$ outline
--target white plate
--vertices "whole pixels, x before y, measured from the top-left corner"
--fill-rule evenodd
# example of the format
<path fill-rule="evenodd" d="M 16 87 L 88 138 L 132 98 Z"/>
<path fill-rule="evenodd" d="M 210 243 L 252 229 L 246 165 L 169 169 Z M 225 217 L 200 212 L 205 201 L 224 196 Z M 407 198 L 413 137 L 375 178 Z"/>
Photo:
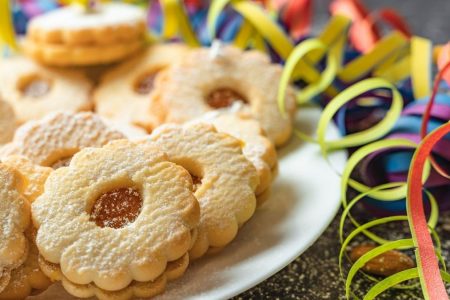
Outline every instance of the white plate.
<path fill-rule="evenodd" d="M 280 164 L 279 175 L 272 189 L 272 196 L 264 206 L 257 210 L 256 215 L 244 226 L 235 240 L 219 254 L 204 258 L 192 264 L 182 278 L 168 285 L 166 292 L 156 299 L 228 299 L 256 285 L 283 268 L 306 250 L 324 231 L 335 215 L 339 207 L 340 178 L 322 158 L 316 145 L 301 142 L 294 138 L 290 143 L 279 152 Z M 318 119 L 319 110 L 309 109 L 299 114 L 298 127 L 307 132 L 311 131 Z M 60 285 L 54 285 L 44 293 L 31 299 L 75 299 L 66 295 Z M 342 170 L 347 157 L 344 152 L 336 152 L 331 155 L 331 160 L 335 169 Z M 339 134 L 335 126 L 328 129 L 328 138 L 337 138 Z"/>

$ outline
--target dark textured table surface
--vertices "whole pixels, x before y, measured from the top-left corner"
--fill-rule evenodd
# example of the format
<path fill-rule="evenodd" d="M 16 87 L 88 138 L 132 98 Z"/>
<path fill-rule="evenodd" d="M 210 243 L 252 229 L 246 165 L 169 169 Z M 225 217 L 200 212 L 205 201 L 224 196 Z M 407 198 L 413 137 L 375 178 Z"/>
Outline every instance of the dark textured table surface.
<path fill-rule="evenodd" d="M 338 261 L 338 254 L 340 247 L 337 230 L 340 213 L 338 214 L 326 231 L 309 249 L 293 262 L 275 275 L 248 291 L 240 295 L 236 299 L 303 299 L 307 300 L 322 299 L 344 299 L 344 285 L 339 276 Z M 384 7 L 388 6 L 396 9 L 408 20 L 414 34 L 424 36 L 432 39 L 439 44 L 450 40 L 450 0 L 410 0 L 406 1 L 366 0 L 365 3 L 372 8 Z M 439 233 L 443 241 L 444 257 L 449 258 L 450 244 L 450 214 L 444 214 L 440 219 Z M 315 1 L 315 8 L 314 31 L 318 33 L 328 18 L 327 9 L 329 1 Z M 385 299 L 422 299 L 420 292 L 416 290 L 401 293 L 393 290 L 379 297 Z M 402 224 L 388 231 L 394 232 L 400 236 L 408 232 L 407 225 Z M 370 286 L 363 278 L 359 278 L 356 283 L 362 292 Z"/>

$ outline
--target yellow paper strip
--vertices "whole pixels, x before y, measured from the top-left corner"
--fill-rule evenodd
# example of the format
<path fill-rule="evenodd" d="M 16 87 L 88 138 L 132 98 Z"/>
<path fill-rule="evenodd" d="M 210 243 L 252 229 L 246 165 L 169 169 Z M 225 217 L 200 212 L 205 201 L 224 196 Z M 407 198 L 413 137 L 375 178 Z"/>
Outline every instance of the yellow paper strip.
<path fill-rule="evenodd" d="M 339 76 L 340 79 L 345 82 L 353 82 L 367 75 L 374 69 L 385 61 L 391 56 L 408 46 L 408 41 L 401 33 L 393 32 L 376 44 L 374 48 L 367 54 L 357 58 L 352 61 L 345 66 Z"/>
<path fill-rule="evenodd" d="M 411 40 L 411 75 L 412 87 L 415 99 L 421 99 L 431 95 L 432 83 L 432 42 L 427 39 L 415 36 Z"/>
<path fill-rule="evenodd" d="M 15 32 L 13 23 L 12 18 L 12 11 L 10 5 L 10 1 L 6 0 L 1 0 L 0 3 L 0 43 L 2 48 L 6 45 L 11 49 L 17 51 L 18 47 L 16 40 Z"/>

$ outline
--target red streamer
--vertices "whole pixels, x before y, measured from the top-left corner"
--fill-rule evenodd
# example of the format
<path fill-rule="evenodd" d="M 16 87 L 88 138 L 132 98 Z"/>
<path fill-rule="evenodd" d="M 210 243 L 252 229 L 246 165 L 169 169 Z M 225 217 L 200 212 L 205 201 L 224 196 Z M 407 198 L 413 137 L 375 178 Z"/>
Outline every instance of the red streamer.
<path fill-rule="evenodd" d="M 415 153 L 412 162 L 412 166 L 408 177 L 408 195 L 407 199 L 408 217 L 410 221 L 410 225 L 414 241 L 417 248 L 417 261 L 420 266 L 423 277 L 422 283 L 424 291 L 428 296 L 427 299 L 436 300 L 449 299 L 441 276 L 438 262 L 431 236 L 429 232 L 423 205 L 422 186 L 422 177 L 425 163 L 435 144 L 447 134 L 450 132 L 450 123 L 446 123 L 428 135 L 419 146 Z"/>
<path fill-rule="evenodd" d="M 447 63 L 450 62 L 450 42 L 443 46 L 442 48 L 439 55 L 437 63 L 440 70 L 441 69 L 442 70 Z M 450 72 L 445 72 L 443 75 L 443 79 L 449 84 L 450 84 Z"/>
<path fill-rule="evenodd" d="M 330 5 L 330 11 L 332 15 L 340 14 L 349 17 L 353 22 L 349 34 L 352 45 L 358 50 L 364 53 L 369 52 L 382 37 L 379 27 L 381 23 L 387 24 L 392 28 L 402 33 L 407 37 L 411 37 L 411 32 L 407 23 L 395 10 L 389 8 L 385 8 L 369 13 L 369 10 L 358 0 L 335 0 Z"/>
<path fill-rule="evenodd" d="M 439 89 L 439 85 L 443 77 L 447 72 L 450 68 L 450 60 L 445 65 L 439 72 L 436 77 L 433 88 L 432 93 L 426 107 L 422 120 L 420 134 L 422 138 L 426 137 L 429 120 L 431 115 L 431 111 L 435 101 L 435 98 L 437 94 Z M 446 170 L 439 165 L 431 155 L 430 157 L 430 161 L 434 169 L 442 176 L 450 180 L 450 174 L 448 174 Z"/>

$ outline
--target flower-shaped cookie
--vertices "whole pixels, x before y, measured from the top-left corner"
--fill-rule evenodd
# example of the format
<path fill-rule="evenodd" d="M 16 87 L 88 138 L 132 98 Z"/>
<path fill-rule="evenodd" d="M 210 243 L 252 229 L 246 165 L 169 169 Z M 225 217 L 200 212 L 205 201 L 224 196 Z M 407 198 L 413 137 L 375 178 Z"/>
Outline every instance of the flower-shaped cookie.
<path fill-rule="evenodd" d="M 61 273 L 59 266 L 45 261 L 41 256 L 39 262 L 40 267 L 53 281 L 62 281 L 62 284 L 67 292 L 77 297 L 84 298 L 95 296 L 100 299 L 105 300 L 126 300 L 138 297 L 149 298 L 161 293 L 165 290 L 166 282 L 174 280 L 182 276 L 188 267 L 189 261 L 189 255 L 186 254 L 175 261 L 168 262 L 166 269 L 162 275 L 152 281 L 146 282 L 141 282 L 133 281 L 130 285 L 123 289 L 116 291 L 107 291 L 100 288 L 93 284 L 88 284 L 84 285 L 76 284 L 70 281 Z"/>
<path fill-rule="evenodd" d="M 286 100 L 287 118 L 283 118 L 278 109 L 277 100 L 278 86 L 283 68 L 277 64 L 271 64 L 268 57 L 256 51 L 243 51 L 230 46 L 223 46 L 215 56 L 214 50 L 205 48 L 192 50 L 177 64 L 161 73 L 157 78 L 152 96 L 152 101 L 160 104 L 162 111 L 156 111 L 164 122 L 171 122 L 180 123 L 197 118 L 209 111 L 230 106 L 238 100 L 244 103 L 241 109 L 249 113 L 258 120 L 269 138 L 277 145 L 282 145 L 290 137 L 292 130 L 292 115 L 295 111 L 295 101 L 293 93 L 289 93 Z"/>
<path fill-rule="evenodd" d="M 59 111 L 68 111 L 73 112 L 90 110 L 92 106 L 90 99 L 90 94 L 92 86 L 89 80 L 82 71 L 46 68 L 35 63 L 24 57 L 12 57 L 0 61 L 0 93 L 5 101 L 9 103 L 13 108 L 20 123 L 41 118 L 50 112 Z"/>
<path fill-rule="evenodd" d="M 38 260 L 39 253 L 37 248 L 33 241 L 29 240 L 29 251 L 25 262 L 19 267 L 11 272 L 10 281 L 4 290 L 0 294 L 0 300 L 15 299 L 24 299 L 33 293 L 42 291 L 48 288 L 52 284 L 48 277 L 43 274 L 39 267 Z"/>
<path fill-rule="evenodd" d="M 226 133 L 241 140 L 244 144 L 243 153 L 249 161 L 251 161 L 257 170 L 260 182 L 256 189 L 255 193 L 258 201 L 258 205 L 262 204 L 261 200 L 265 200 L 266 197 L 260 198 L 258 197 L 268 190 L 273 179 L 272 170 L 276 169 L 277 161 L 277 156 L 275 148 L 272 142 L 264 136 L 263 131 L 259 123 L 255 120 L 243 114 L 235 113 L 228 111 L 215 111 L 207 114 L 197 121 L 206 122 L 214 125 L 217 131 Z"/>
<path fill-rule="evenodd" d="M 180 59 L 188 51 L 187 47 L 180 44 L 167 44 L 165 45 L 153 45 L 149 47 L 143 52 L 131 59 L 124 62 L 106 72 L 102 77 L 99 85 L 94 91 L 93 96 L 96 108 L 96 112 L 102 116 L 116 121 L 134 124 L 142 127 L 150 131 L 160 122 L 154 119 L 156 115 L 152 111 L 149 95 L 153 88 L 153 82 L 155 77 L 159 72 Z"/>
<path fill-rule="evenodd" d="M 114 141 L 102 148 L 85 148 L 75 155 L 68 167 L 58 169 L 51 174 L 47 180 L 44 193 L 32 204 L 33 220 L 38 230 L 36 242 L 39 250 L 44 259 L 55 264 L 60 264 L 61 272 L 70 282 L 83 285 L 92 283 L 98 288 L 109 291 L 116 291 L 128 287 L 133 280 L 144 282 L 153 281 L 164 273 L 167 263 L 178 259 L 187 253 L 191 244 L 191 231 L 197 226 L 199 219 L 199 206 L 192 192 L 192 182 L 188 172 L 184 169 L 169 161 L 166 155 L 154 146 L 135 144 L 126 140 Z"/>
<path fill-rule="evenodd" d="M 26 259 L 28 251 L 28 243 L 24 233 L 30 222 L 30 208 L 27 201 L 19 192 L 17 188 L 19 178 L 14 170 L 0 163 L 0 253 L 0 281 L 5 289 L 5 283 L 9 282 L 8 278 L 10 277 L 12 269 L 19 267 Z"/>
<path fill-rule="evenodd" d="M 210 247 L 223 247 L 234 239 L 240 227 L 253 216 L 256 206 L 255 189 L 258 184 L 258 176 L 254 166 L 242 154 L 241 141 L 224 133 L 218 133 L 212 125 L 204 123 L 193 123 L 195 124 L 177 125 L 169 124 L 158 127 L 144 143 L 155 144 L 168 154 L 170 160 L 182 166 L 189 171 L 196 186 L 195 194 L 201 207 L 201 216 L 197 240 L 189 253 L 191 258 L 195 259 L 203 255 Z"/>
<path fill-rule="evenodd" d="M 20 179 L 19 189 L 21 193 L 30 203 L 34 201 L 38 196 L 42 194 L 46 180 L 53 170 L 52 168 L 40 166 L 33 163 L 27 158 L 23 156 L 13 155 L 6 157 L 2 159 L 2 163 L 14 169 L 20 175 L 21 181 Z"/>
<path fill-rule="evenodd" d="M 49 166 L 56 168 L 66 165 L 74 154 L 86 147 L 100 147 L 106 144 L 110 141 L 126 137 L 118 131 L 111 129 L 96 115 L 90 112 L 82 113 L 69 113 L 57 112 L 49 115 L 41 120 L 29 122 L 20 127 L 16 132 L 13 141 L 5 146 L 1 151 L 2 158 L 8 155 L 21 155 L 27 157 L 34 163 L 43 166 Z"/>
<path fill-rule="evenodd" d="M 17 122 L 14 111 L 13 110 L 10 104 L 0 99 L 0 129 L 1 127 L 0 134 L 0 145 L 9 142 L 13 137 L 17 126 Z"/>

